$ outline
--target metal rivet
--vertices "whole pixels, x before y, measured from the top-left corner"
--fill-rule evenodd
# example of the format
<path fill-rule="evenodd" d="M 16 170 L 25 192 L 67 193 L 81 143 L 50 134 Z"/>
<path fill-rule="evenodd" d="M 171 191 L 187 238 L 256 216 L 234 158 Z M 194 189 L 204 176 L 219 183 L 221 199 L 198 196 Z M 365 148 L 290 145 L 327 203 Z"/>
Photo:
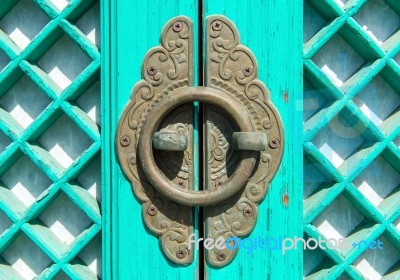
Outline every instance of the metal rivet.
<path fill-rule="evenodd" d="M 223 184 L 218 180 L 216 180 L 215 183 L 215 187 L 219 187 Z"/>
<path fill-rule="evenodd" d="M 226 258 L 226 254 L 224 252 L 221 252 L 217 253 L 217 260 L 221 262 L 225 260 Z"/>
<path fill-rule="evenodd" d="M 124 147 L 130 146 L 129 145 L 131 141 L 130 137 L 126 135 L 122 135 L 124 136 L 121 136 L 120 140 L 120 144 Z"/>
<path fill-rule="evenodd" d="M 183 249 L 178 249 L 176 253 L 177 258 L 182 259 L 186 257 L 187 253 L 187 251 Z"/>
<path fill-rule="evenodd" d="M 155 66 L 151 66 L 147 69 L 147 73 L 151 76 L 154 76 L 157 72 L 157 70 Z"/>
<path fill-rule="evenodd" d="M 243 211 L 243 215 L 246 217 L 251 217 L 253 215 L 253 211 L 252 208 L 248 207 L 246 207 Z"/>
<path fill-rule="evenodd" d="M 183 25 L 182 22 L 177 22 L 173 24 L 173 29 L 175 32 L 179 32 L 183 29 Z"/>
<path fill-rule="evenodd" d="M 220 20 L 216 20 L 214 21 L 213 21 L 211 25 L 213 30 L 216 31 L 220 31 L 222 28 L 222 22 Z"/>
<path fill-rule="evenodd" d="M 150 204 L 147 210 L 147 212 L 150 216 L 154 216 L 156 215 L 158 210 L 157 209 L 152 203 L 151 206 Z"/>
<path fill-rule="evenodd" d="M 244 76 L 248 77 L 249 76 L 253 73 L 253 68 L 249 67 L 244 67 L 242 71 L 244 75 Z"/>
<path fill-rule="evenodd" d="M 275 138 L 271 138 L 271 141 L 270 139 L 269 144 L 270 148 L 275 149 L 278 147 L 279 147 L 280 143 L 279 139 Z"/>

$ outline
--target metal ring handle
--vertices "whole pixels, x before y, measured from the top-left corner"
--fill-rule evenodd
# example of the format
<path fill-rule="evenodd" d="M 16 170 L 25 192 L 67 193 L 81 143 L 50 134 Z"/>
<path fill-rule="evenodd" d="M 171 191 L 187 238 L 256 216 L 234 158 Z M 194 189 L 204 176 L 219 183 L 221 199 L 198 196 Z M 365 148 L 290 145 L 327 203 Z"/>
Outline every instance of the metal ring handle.
<path fill-rule="evenodd" d="M 250 178 L 256 163 L 257 152 L 253 151 L 243 151 L 241 160 L 237 169 L 230 179 L 217 188 L 198 191 L 181 188 L 171 181 L 160 171 L 155 162 L 153 154 L 152 142 L 153 136 L 157 129 L 162 119 L 175 108 L 183 104 L 198 101 L 208 103 L 217 106 L 230 113 L 242 132 L 251 132 L 255 131 L 248 113 L 239 103 L 234 100 L 227 94 L 220 90 L 206 87 L 190 87 L 176 90 L 172 95 L 164 98 L 155 105 L 148 113 L 142 127 L 138 145 L 139 158 L 144 172 L 148 180 L 159 193 L 175 202 L 190 206 L 203 206 L 212 205 L 222 201 L 232 196 L 242 189 Z"/>

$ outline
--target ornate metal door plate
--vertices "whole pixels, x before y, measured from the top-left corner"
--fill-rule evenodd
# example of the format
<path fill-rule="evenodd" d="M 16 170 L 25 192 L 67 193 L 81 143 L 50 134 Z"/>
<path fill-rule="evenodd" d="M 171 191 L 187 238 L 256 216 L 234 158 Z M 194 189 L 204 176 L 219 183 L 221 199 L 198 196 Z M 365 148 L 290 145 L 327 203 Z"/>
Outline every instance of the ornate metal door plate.
<path fill-rule="evenodd" d="M 158 194 L 143 173 L 138 152 L 138 146 L 143 124 L 152 107 L 166 96 L 173 94 L 175 89 L 193 87 L 193 33 L 191 21 L 185 17 L 177 17 L 168 22 L 165 26 L 161 36 L 161 45 L 149 50 L 144 60 L 142 71 L 143 79 L 136 84 L 131 94 L 131 98 L 120 119 L 116 136 L 118 157 L 122 169 L 130 181 L 135 194 L 142 204 L 142 214 L 144 222 L 151 232 L 158 236 L 164 253 L 172 261 L 179 264 L 187 264 L 193 261 L 193 250 L 188 250 L 188 237 L 193 231 L 193 211 L 191 207 L 178 205 L 173 201 Z M 193 188 L 193 133 L 192 116 L 193 112 L 191 106 L 187 105 L 179 108 L 169 115 L 160 126 L 160 131 L 183 135 L 188 137 L 187 149 L 182 152 L 162 151 L 154 154 L 159 167 L 168 178 L 183 188 Z"/>
<path fill-rule="evenodd" d="M 206 62 L 207 86 L 219 89 L 227 93 L 247 110 L 257 132 L 266 136 L 268 144 L 256 154 L 257 163 L 250 178 L 239 192 L 222 203 L 205 208 L 205 221 L 206 237 L 217 238 L 221 236 L 226 239 L 237 236 L 242 237 L 251 233 L 257 221 L 257 206 L 266 195 L 269 183 L 279 167 L 283 151 L 283 129 L 281 119 L 270 98 L 270 92 L 262 82 L 257 79 L 258 71 L 257 62 L 251 50 L 241 44 L 239 34 L 234 24 L 226 18 L 221 16 L 209 16 L 207 20 L 207 57 Z M 217 188 L 226 181 L 235 170 L 240 160 L 240 155 L 232 145 L 235 141 L 232 137 L 237 129 L 234 122 L 214 107 L 208 107 L 204 110 L 207 123 L 206 129 L 207 141 L 206 146 L 208 158 L 206 162 L 206 188 Z M 214 266 L 223 266 L 233 259 L 238 251 L 226 249 L 222 250 L 214 249 L 206 252 L 207 261 Z"/>
<path fill-rule="evenodd" d="M 193 259 L 193 249 L 189 249 L 188 238 L 193 232 L 194 206 L 205 206 L 205 235 L 215 239 L 219 237 L 228 238 L 250 234 L 257 221 L 257 205 L 265 197 L 269 183 L 279 167 L 283 151 L 283 135 L 282 122 L 270 98 L 268 89 L 257 77 L 257 62 L 250 50 L 241 44 L 235 25 L 223 16 L 209 16 L 207 20 L 206 37 L 207 41 L 206 76 L 206 87 L 193 87 L 193 30 L 191 20 L 185 17 L 176 17 L 167 23 L 162 31 L 161 45 L 149 50 L 144 60 L 142 71 L 143 79 L 135 85 L 131 97 L 120 119 L 116 139 L 118 157 L 122 169 L 130 181 L 135 194 L 142 204 L 142 213 L 146 226 L 159 238 L 164 253 L 171 261 L 181 264 L 191 263 Z M 194 181 L 193 100 L 206 103 L 204 110 L 205 151 L 204 167 L 205 185 L 202 190 L 195 191 Z M 206 251 L 206 259 L 213 266 L 224 266 L 233 259 L 238 251 L 226 249 Z"/>

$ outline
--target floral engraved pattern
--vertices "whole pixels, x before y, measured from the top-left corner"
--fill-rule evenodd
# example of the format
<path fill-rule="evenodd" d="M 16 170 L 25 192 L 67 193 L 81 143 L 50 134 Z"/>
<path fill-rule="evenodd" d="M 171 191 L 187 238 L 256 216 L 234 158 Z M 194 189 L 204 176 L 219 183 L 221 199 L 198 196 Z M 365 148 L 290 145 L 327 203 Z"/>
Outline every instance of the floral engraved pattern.
<path fill-rule="evenodd" d="M 227 132 L 224 133 L 219 130 L 217 126 L 210 122 L 211 123 L 207 123 L 208 128 L 207 132 L 208 142 L 208 165 L 210 169 L 210 178 L 212 181 L 219 180 L 224 180 L 223 178 L 227 176 L 228 170 L 232 168 L 231 165 L 237 162 L 236 155 L 229 149 L 231 140 L 228 136 L 234 130 L 228 126 L 230 125 L 225 125 Z M 221 119 L 223 118 L 215 113 L 214 119 Z"/>

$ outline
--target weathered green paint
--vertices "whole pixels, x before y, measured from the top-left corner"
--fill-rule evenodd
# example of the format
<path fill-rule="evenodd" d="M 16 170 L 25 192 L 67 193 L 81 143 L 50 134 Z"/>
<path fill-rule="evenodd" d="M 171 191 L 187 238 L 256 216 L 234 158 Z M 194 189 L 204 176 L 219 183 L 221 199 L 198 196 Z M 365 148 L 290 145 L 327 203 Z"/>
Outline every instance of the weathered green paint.
<path fill-rule="evenodd" d="M 103 2 L 103 85 L 103 117 L 105 121 L 103 129 L 103 170 L 107 170 L 107 175 L 103 176 L 103 218 L 104 230 L 103 255 L 106 278 L 111 276 L 116 279 L 196 279 L 201 275 L 198 256 L 192 265 L 185 267 L 180 267 L 168 262 L 161 252 L 156 238 L 147 231 L 142 221 L 140 203 L 135 199 L 128 181 L 123 175 L 116 159 L 114 140 L 118 119 L 127 101 L 134 85 L 140 78 L 141 63 L 147 50 L 151 47 L 158 45 L 160 32 L 164 24 L 174 16 L 183 15 L 190 17 L 194 21 L 196 56 L 198 51 L 197 43 L 200 8 L 197 1 L 123 1 L 109 0 Z M 241 35 L 241 42 L 253 51 L 258 61 L 260 80 L 264 81 L 271 92 L 271 97 L 278 108 L 283 120 L 286 141 L 282 164 L 270 187 L 271 188 L 260 208 L 260 214 L 257 225 L 250 237 L 287 237 L 302 236 L 302 146 L 302 103 L 301 99 L 302 87 L 302 8 L 301 1 L 272 1 L 203 1 L 204 16 L 215 14 L 224 14 L 236 24 Z M 221 269 L 215 269 L 206 265 L 204 273 L 208 279 L 222 279 L 227 277 L 237 279 L 300 279 L 302 274 L 302 250 L 294 250 L 282 255 L 280 251 L 255 250 L 251 255 L 242 250 L 231 264 Z M 202 69 L 196 65 L 196 71 Z"/>

